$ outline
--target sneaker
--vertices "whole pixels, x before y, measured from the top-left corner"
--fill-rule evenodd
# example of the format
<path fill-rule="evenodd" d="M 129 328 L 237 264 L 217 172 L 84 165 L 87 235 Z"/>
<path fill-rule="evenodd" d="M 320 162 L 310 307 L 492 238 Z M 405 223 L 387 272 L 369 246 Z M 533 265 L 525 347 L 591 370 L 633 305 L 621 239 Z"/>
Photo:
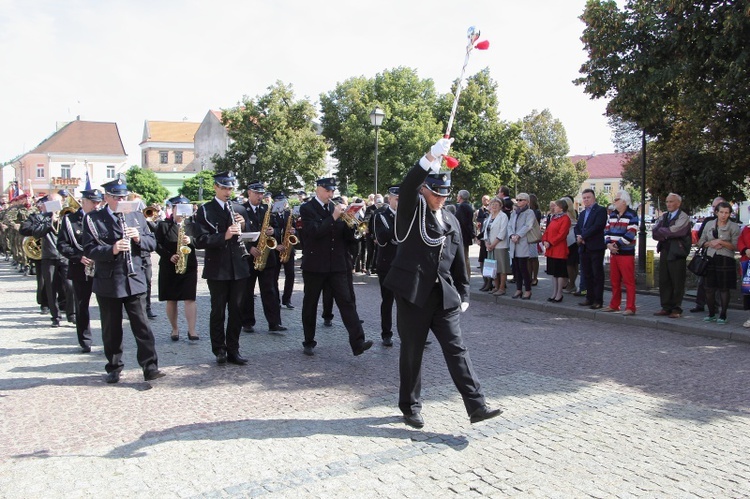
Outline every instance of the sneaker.
<path fill-rule="evenodd" d="M 728 323 L 728 320 L 725 318 L 720 318 L 715 322 L 719 325 L 724 325 Z"/>
<path fill-rule="evenodd" d="M 708 317 L 704 317 L 703 321 L 706 322 L 717 322 L 716 316 L 706 316 Z"/>

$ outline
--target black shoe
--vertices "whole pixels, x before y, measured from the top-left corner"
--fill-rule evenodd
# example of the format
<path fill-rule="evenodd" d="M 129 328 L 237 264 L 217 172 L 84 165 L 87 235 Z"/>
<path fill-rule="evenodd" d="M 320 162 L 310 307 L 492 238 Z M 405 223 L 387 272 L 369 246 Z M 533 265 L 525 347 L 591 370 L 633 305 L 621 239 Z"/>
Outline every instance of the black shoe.
<path fill-rule="evenodd" d="M 150 319 L 154 319 L 158 317 L 158 315 L 154 313 L 150 310 L 147 310 L 147 317 Z"/>
<path fill-rule="evenodd" d="M 287 328 L 281 325 L 277 325 L 275 326 L 271 326 L 269 327 L 269 331 L 274 332 L 280 332 L 287 331 Z"/>
<path fill-rule="evenodd" d="M 288 309 L 294 309 L 295 307 L 290 303 L 283 303 L 282 305 Z"/>
<path fill-rule="evenodd" d="M 222 365 L 226 364 L 227 362 L 227 353 L 222 351 L 223 352 L 219 352 L 216 356 L 217 364 Z"/>
<path fill-rule="evenodd" d="M 150 381 L 158 379 L 163 377 L 166 376 L 166 373 L 162 372 L 157 369 L 153 369 L 146 372 L 144 372 L 144 377 L 145 381 Z"/>
<path fill-rule="evenodd" d="M 200 336 L 197 335 L 193 336 L 192 337 L 188 331 L 188 339 L 191 341 L 196 341 L 200 340 Z"/>
<path fill-rule="evenodd" d="M 118 371 L 115 371 L 108 373 L 105 378 L 105 382 L 109 384 L 113 384 L 118 382 L 120 379 L 120 372 Z"/>
<path fill-rule="evenodd" d="M 689 311 L 692 313 L 697 313 L 704 312 L 704 307 L 701 307 L 697 306 L 695 307 L 690 309 Z"/>
<path fill-rule="evenodd" d="M 360 355 L 372 347 L 373 343 L 371 340 L 366 340 L 368 341 L 365 341 L 356 349 L 353 352 L 355 356 L 359 356 Z"/>
<path fill-rule="evenodd" d="M 391 337 L 385 337 L 387 338 L 383 338 L 382 342 L 384 346 L 389 347 L 393 346 L 393 341 Z"/>
<path fill-rule="evenodd" d="M 365 321 L 361 319 L 359 320 L 360 324 L 363 324 L 364 322 Z"/>
<path fill-rule="evenodd" d="M 594 303 L 587 300 L 582 302 L 581 302 L 577 305 L 585 307 L 590 307 L 595 304 L 592 304 Z"/>
<path fill-rule="evenodd" d="M 303 353 L 308 356 L 313 356 L 314 354 L 314 347 L 310 346 L 304 346 L 304 348 Z"/>
<path fill-rule="evenodd" d="M 324 320 L 324 326 L 328 327 L 332 327 L 332 321 L 327 319 L 328 320 Z"/>
<path fill-rule="evenodd" d="M 242 332 L 249 333 L 254 333 L 255 331 L 253 326 L 243 326 L 242 328 Z"/>
<path fill-rule="evenodd" d="M 414 428 L 421 429 L 424 425 L 424 420 L 420 413 L 416 413 L 414 414 L 404 415 L 403 417 L 406 424 Z"/>
<path fill-rule="evenodd" d="M 84 353 L 90 353 L 91 351 L 91 347 L 89 346 L 82 346 L 81 348 L 81 352 Z"/>
<path fill-rule="evenodd" d="M 68 317 L 67 318 L 67 322 L 75 324 L 77 319 L 76 315 L 74 314 L 73 314 Z"/>
<path fill-rule="evenodd" d="M 604 306 L 601 304 L 597 303 L 590 305 L 590 309 L 597 310 L 602 308 Z"/>
<path fill-rule="evenodd" d="M 470 415 L 470 420 L 471 424 L 476 423 L 499 416 L 503 412 L 500 408 L 495 409 L 491 409 L 486 404 L 475 411 Z"/>
<path fill-rule="evenodd" d="M 242 355 L 238 352 L 234 352 L 236 353 L 228 353 L 227 356 L 227 361 L 230 363 L 238 365 L 244 365 L 248 363 L 247 359 L 241 356 Z"/>
<path fill-rule="evenodd" d="M 60 326 L 60 320 L 58 319 L 52 319 L 52 322 L 51 327 L 56 328 Z"/>
<path fill-rule="evenodd" d="M 46 315 L 50 313 L 50 309 L 47 307 L 41 307 L 40 312 L 41 315 Z"/>

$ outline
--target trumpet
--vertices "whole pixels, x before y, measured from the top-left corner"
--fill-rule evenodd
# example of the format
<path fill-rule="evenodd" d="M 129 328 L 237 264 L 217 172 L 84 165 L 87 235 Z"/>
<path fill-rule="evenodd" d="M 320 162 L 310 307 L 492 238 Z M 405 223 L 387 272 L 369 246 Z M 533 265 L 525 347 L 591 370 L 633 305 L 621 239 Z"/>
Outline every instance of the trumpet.
<path fill-rule="evenodd" d="M 363 221 L 358 220 L 355 216 L 350 213 L 346 211 L 342 211 L 340 216 L 340 220 L 344 221 L 350 228 L 354 230 L 354 235 L 356 239 L 360 239 L 366 235 L 367 231 L 367 223 Z M 336 205 L 340 205 L 344 203 L 342 203 L 335 201 L 331 201 Z"/>
<path fill-rule="evenodd" d="M 153 221 L 153 219 L 157 214 L 158 213 L 157 208 L 153 207 L 155 206 L 150 206 L 143 209 L 142 212 L 144 216 L 147 220 L 150 219 Z"/>

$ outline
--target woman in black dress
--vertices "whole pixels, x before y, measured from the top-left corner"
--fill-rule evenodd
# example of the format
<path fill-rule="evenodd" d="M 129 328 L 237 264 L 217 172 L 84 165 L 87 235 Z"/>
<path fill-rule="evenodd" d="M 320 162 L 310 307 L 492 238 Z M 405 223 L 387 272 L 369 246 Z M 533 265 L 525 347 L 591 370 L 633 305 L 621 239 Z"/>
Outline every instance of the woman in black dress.
<path fill-rule="evenodd" d="M 189 200 L 181 195 L 168 200 L 172 205 L 172 216 L 158 224 L 155 231 L 155 236 L 157 244 L 156 251 L 160 255 L 158 280 L 159 288 L 159 301 L 166 301 L 166 312 L 172 328 L 171 337 L 173 341 L 179 341 L 178 316 L 178 301 L 185 301 L 185 316 L 188 326 L 188 339 L 194 341 L 200 338 L 195 332 L 197 315 L 196 295 L 197 281 L 197 261 L 194 244 L 191 237 L 186 234 L 179 246 L 188 246 L 191 250 L 187 257 L 187 263 L 185 272 L 181 274 L 176 273 L 176 266 L 180 258 L 177 241 L 180 223 L 184 223 L 186 217 L 182 214 L 180 205 L 187 205 L 188 211 L 193 211 Z"/>

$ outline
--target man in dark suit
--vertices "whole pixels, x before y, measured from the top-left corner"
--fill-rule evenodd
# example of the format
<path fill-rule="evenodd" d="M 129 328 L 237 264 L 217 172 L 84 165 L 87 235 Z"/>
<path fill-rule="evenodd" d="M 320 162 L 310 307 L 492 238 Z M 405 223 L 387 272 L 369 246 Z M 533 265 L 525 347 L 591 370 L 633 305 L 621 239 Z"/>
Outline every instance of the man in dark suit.
<path fill-rule="evenodd" d="M 577 242 L 580 247 L 581 267 L 582 273 L 586 278 L 587 293 L 586 300 L 578 304 L 593 309 L 601 309 L 603 305 L 604 279 L 604 256 L 606 248 L 604 233 L 608 218 L 606 208 L 597 204 L 595 194 L 592 189 L 585 189 L 582 194 L 582 198 L 585 209 L 580 216 L 574 230 Z"/>
<path fill-rule="evenodd" d="M 263 311 L 269 327 L 269 331 L 280 332 L 288 330 L 281 324 L 280 303 L 278 289 L 278 251 L 267 246 L 265 268 L 256 270 L 255 264 L 261 257 L 261 253 L 257 247 L 262 238 L 273 238 L 278 246 L 282 232 L 275 228 L 277 220 L 274 216 L 269 216 L 269 225 L 265 234 L 261 234 L 257 240 L 248 244 L 248 249 L 254 260 L 249 260 L 250 270 L 250 276 L 247 282 L 247 295 L 250 300 L 250 306 L 243 307 L 243 332 L 254 332 L 255 321 L 254 302 L 254 293 L 256 280 L 259 284 Z M 265 185 L 258 181 L 252 181 L 247 188 L 247 202 L 243 205 L 247 213 L 248 224 L 245 228 L 245 232 L 259 232 L 270 208 L 268 204 L 262 202 L 266 193 Z"/>
<path fill-rule="evenodd" d="M 147 382 L 166 375 L 158 370 L 158 361 L 153 334 L 146 316 L 146 280 L 142 265 L 141 250 L 153 251 L 157 245 L 142 213 L 136 210 L 124 214 L 118 203 L 126 200 L 129 193 L 124 179 L 119 178 L 101 186 L 105 191 L 106 206 L 100 210 L 91 212 L 84 218 L 83 239 L 83 255 L 95 262 L 93 289 L 99 305 L 102 328 L 102 340 L 106 359 L 106 383 L 117 383 L 124 365 L 122 361 L 123 327 L 123 306 L 126 311 L 137 346 L 137 358 Z"/>
<path fill-rule="evenodd" d="M 430 329 L 440 343 L 451 376 L 463 399 L 465 407 L 472 423 L 498 416 L 502 411 L 488 407 L 473 368 L 467 349 L 463 343 L 460 327 L 460 314 L 468 308 L 469 282 L 464 259 L 464 251 L 459 223 L 455 216 L 443 207 L 446 197 L 450 195 L 450 179 L 446 174 L 438 173 L 443 156 L 448 153 L 453 139 L 440 139 L 431 149 L 407 174 L 399 187 L 399 203 L 395 237 L 398 242 L 398 248 L 384 285 L 392 290 L 396 298 L 398 331 L 401 338 L 399 407 L 407 424 L 418 429 L 425 425 L 421 413 L 421 370 L 423 351 Z"/>
<path fill-rule="evenodd" d="M 239 352 L 239 341 L 241 326 L 241 308 L 246 306 L 247 281 L 250 274 L 249 265 L 252 265 L 252 257 L 238 237 L 248 222 L 245 210 L 241 205 L 232 202 L 236 179 L 233 173 L 225 171 L 214 175 L 214 185 L 215 197 L 197 210 L 193 227 L 193 237 L 196 248 L 205 250 L 204 265 L 202 277 L 206 279 L 211 298 L 210 327 L 211 348 L 220 366 L 228 362 L 243 366 L 248 361 Z M 225 330 L 225 318 L 228 310 L 228 317 Z"/>
<path fill-rule="evenodd" d="M 399 195 L 399 186 L 389 187 L 386 206 L 372 214 L 371 224 L 374 234 L 375 242 L 378 247 L 376 262 L 377 275 L 380 284 L 381 298 L 380 314 L 381 318 L 381 338 L 384 346 L 393 346 L 392 316 L 394 301 L 393 293 L 384 283 L 390 269 L 392 261 L 395 257 L 398 243 L 395 239 L 395 226 Z"/>
<path fill-rule="evenodd" d="M 81 208 L 77 212 L 68 214 L 63 218 L 58 236 L 57 249 L 69 262 L 67 278 L 71 280 L 73 285 L 75 302 L 76 330 L 79 344 L 83 353 L 91 352 L 92 336 L 90 325 L 90 299 L 92 294 L 94 262 L 83 254 L 83 235 L 85 215 L 97 209 L 102 200 L 102 193 L 97 189 L 81 191 Z"/>
<path fill-rule="evenodd" d="M 349 341 L 354 355 L 360 355 L 372 346 L 372 341 L 366 340 L 347 279 L 347 272 L 350 272 L 347 256 L 350 244 L 356 241 L 353 230 L 340 218 L 347 206 L 343 204 L 335 205 L 330 201 L 337 186 L 334 178 L 323 178 L 318 180 L 314 198 L 300 207 L 300 216 L 302 220 L 303 250 L 302 272 L 304 283 L 304 294 L 302 312 L 302 320 L 305 338 L 303 344 L 305 355 L 314 355 L 317 306 L 323 286 L 329 286 L 341 314 L 342 319 L 349 335 Z"/>
<path fill-rule="evenodd" d="M 273 219 L 273 225 L 279 231 L 280 237 L 278 240 L 279 246 L 279 264 L 275 269 L 275 275 L 274 280 L 277 284 L 277 296 L 278 294 L 278 280 L 283 267 L 285 277 L 283 291 L 280 297 L 281 305 L 289 309 L 295 308 L 291 303 L 291 297 L 293 292 L 295 272 L 295 247 L 288 248 L 289 254 L 288 258 L 286 262 L 281 262 L 282 252 L 285 248 L 283 243 L 289 237 L 297 238 L 295 222 L 296 218 L 289 207 L 288 201 L 286 195 L 282 193 L 279 193 L 273 197 L 274 203 L 279 209 L 274 211 L 272 215 Z M 285 233 L 289 225 L 289 234 Z"/>
<path fill-rule="evenodd" d="M 464 259 L 467 270 L 467 275 L 471 276 L 471 269 L 469 259 L 469 248 L 473 243 L 475 237 L 474 216 L 473 206 L 469 203 L 470 193 L 466 190 L 460 190 L 457 197 L 457 201 L 455 211 L 455 215 L 460 225 L 461 234 L 464 248 Z"/>

